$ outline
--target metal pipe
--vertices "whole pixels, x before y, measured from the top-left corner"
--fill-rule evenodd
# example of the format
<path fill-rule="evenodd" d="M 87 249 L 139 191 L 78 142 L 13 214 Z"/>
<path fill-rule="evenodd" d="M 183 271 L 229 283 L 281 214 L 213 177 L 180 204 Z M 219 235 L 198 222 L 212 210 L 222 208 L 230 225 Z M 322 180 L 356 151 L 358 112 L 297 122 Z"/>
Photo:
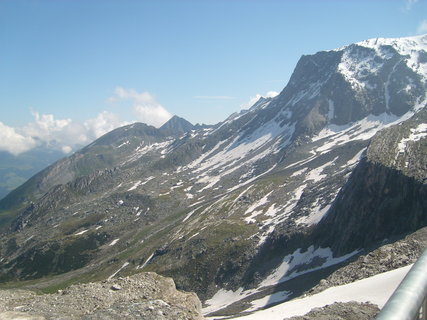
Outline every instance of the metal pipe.
<path fill-rule="evenodd" d="M 417 319 L 419 314 L 420 308 L 426 306 L 426 303 L 423 304 L 427 295 L 427 249 L 423 253 L 413 266 L 395 291 L 384 306 L 380 313 L 376 318 L 376 320 L 410 320 Z M 426 310 L 422 310 L 424 316 Z"/>
<path fill-rule="evenodd" d="M 422 307 L 422 318 L 421 316 L 420 320 L 427 320 L 427 296 L 424 300 Z"/>

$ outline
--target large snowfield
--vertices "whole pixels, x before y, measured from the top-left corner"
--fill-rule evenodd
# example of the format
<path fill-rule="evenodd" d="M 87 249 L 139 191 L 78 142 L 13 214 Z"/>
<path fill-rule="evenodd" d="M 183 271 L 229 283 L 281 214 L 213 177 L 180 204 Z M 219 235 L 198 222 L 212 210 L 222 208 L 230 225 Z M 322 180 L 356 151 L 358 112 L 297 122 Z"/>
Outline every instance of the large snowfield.
<path fill-rule="evenodd" d="M 351 301 L 362 302 L 370 302 L 377 305 L 382 308 L 391 295 L 403 279 L 412 265 L 401 268 L 380 274 L 361 280 L 349 284 L 333 287 L 314 295 L 296 299 L 286 302 L 264 310 L 257 311 L 252 314 L 237 318 L 240 320 L 281 320 L 288 317 L 304 315 L 314 308 L 322 307 L 337 302 L 347 302 Z M 221 317 L 208 317 L 205 319 L 221 319 Z"/>

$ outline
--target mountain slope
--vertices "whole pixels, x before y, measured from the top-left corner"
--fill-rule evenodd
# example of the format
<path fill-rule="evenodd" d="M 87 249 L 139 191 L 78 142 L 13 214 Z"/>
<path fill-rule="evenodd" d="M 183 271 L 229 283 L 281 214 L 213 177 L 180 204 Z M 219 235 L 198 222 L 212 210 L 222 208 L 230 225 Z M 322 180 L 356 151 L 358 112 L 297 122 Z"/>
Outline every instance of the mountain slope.
<path fill-rule="evenodd" d="M 138 124 L 116 129 L 70 157 L 60 161 L 40 173 L 0 202 L 1 215 L 13 218 L 13 222 L 2 226 L 9 231 L 1 235 L 0 280 L 5 281 L 37 279 L 46 276 L 52 277 L 49 282 L 38 282 L 38 287 L 47 289 L 78 281 L 89 281 L 147 270 L 173 277 L 178 287 L 197 292 L 203 300 L 225 296 L 233 290 L 237 300 L 271 294 L 282 285 L 289 285 L 293 279 L 346 261 L 360 250 L 390 236 L 413 231 L 427 224 L 423 216 L 425 184 L 425 112 L 427 81 L 427 36 L 410 38 L 371 40 L 301 58 L 288 84 L 277 97 L 259 100 L 252 108 L 233 115 L 213 127 L 192 127 L 184 120 L 176 117 L 160 129 Z M 345 200 L 349 198 L 368 215 L 372 206 L 379 206 L 366 226 Z M 391 203 L 385 189 L 395 192 L 397 183 L 403 183 L 407 191 Z M 395 208 L 395 217 L 382 224 L 385 210 Z M 398 224 L 403 213 L 409 223 L 403 228 Z M 352 219 L 361 220 L 353 226 Z"/>

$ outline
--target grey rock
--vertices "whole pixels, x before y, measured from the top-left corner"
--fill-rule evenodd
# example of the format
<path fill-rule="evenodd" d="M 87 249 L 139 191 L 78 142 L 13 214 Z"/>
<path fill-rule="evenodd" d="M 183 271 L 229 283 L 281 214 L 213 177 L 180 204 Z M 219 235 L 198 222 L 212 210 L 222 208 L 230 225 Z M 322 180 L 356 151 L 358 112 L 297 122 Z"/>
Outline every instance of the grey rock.
<path fill-rule="evenodd" d="M 336 303 L 326 306 L 322 308 L 317 308 L 312 310 L 304 316 L 298 316 L 285 319 L 290 320 L 373 320 L 379 312 L 378 306 L 368 303 L 346 302 L 348 303 Z"/>
<path fill-rule="evenodd" d="M 176 290 L 173 279 L 162 277 L 154 273 L 141 273 L 134 276 L 93 283 L 74 285 L 60 292 L 53 294 L 37 295 L 32 292 L 24 290 L 0 290 L 0 319 L 27 319 L 32 320 L 47 319 L 142 319 L 203 319 L 201 312 L 201 303 L 195 294 L 183 292 Z M 19 307 L 19 312 L 15 311 Z M 10 318 L 1 318 L 6 316 Z"/>

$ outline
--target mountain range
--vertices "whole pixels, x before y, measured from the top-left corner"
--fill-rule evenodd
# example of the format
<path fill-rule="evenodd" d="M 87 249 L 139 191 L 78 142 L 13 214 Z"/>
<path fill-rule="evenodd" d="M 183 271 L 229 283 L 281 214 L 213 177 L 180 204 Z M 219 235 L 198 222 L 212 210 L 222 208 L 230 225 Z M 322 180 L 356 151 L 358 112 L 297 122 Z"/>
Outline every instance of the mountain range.
<path fill-rule="evenodd" d="M 82 149 L 39 172 L 0 201 L 0 282 L 54 292 L 73 283 L 99 280 L 146 271 L 152 271 L 173 278 L 179 289 L 195 291 L 204 303 L 206 314 L 227 315 L 253 310 L 253 301 L 264 299 L 266 305 L 293 298 L 316 285 L 325 275 L 388 241 L 395 241 L 427 225 L 427 108 L 427 35 L 395 39 L 373 39 L 301 57 L 286 87 L 275 98 L 262 98 L 248 110 L 244 110 L 213 126 L 196 126 L 176 116 L 158 129 L 140 122 L 113 130 Z M 285 287 L 288 294 L 276 297 Z M 296 286 L 294 278 L 305 284 Z"/>

